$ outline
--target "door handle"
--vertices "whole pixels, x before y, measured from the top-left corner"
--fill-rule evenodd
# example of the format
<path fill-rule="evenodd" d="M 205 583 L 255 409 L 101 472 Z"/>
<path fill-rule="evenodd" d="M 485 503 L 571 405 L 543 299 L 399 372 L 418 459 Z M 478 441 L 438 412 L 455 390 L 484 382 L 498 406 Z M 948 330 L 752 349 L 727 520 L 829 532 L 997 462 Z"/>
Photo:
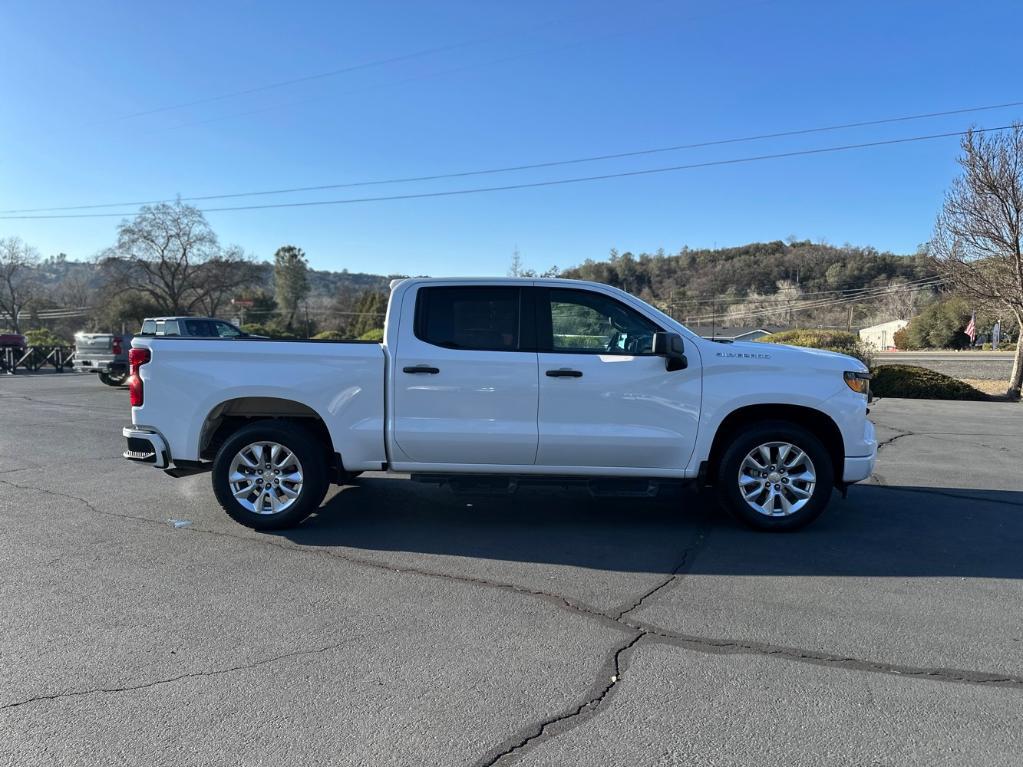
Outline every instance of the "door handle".
<path fill-rule="evenodd" d="M 402 368 L 404 373 L 413 374 L 423 373 L 430 374 L 436 374 L 440 372 L 439 368 L 430 366 L 420 365 L 415 366 L 410 366 Z"/>
<path fill-rule="evenodd" d="M 582 377 L 583 373 L 581 371 L 569 369 L 552 369 L 546 371 L 546 375 L 550 377 L 568 377 L 577 378 Z"/>

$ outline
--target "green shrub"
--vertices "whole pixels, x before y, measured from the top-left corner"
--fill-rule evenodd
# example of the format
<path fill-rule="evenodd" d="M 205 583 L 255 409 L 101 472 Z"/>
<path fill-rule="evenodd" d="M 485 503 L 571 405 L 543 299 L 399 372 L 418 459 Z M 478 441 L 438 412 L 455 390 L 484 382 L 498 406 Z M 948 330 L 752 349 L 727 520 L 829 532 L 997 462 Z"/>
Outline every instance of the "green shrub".
<path fill-rule="evenodd" d="M 794 329 L 777 333 L 758 339 L 758 342 L 783 344 L 827 350 L 849 355 L 869 364 L 869 354 L 860 342 L 857 335 L 847 331 L 822 329 Z"/>
<path fill-rule="evenodd" d="M 326 330 L 318 333 L 312 336 L 312 340 L 321 340 L 338 341 L 347 340 L 348 337 L 344 334 L 335 330 Z"/>
<path fill-rule="evenodd" d="M 383 342 L 383 328 L 376 328 L 367 331 L 360 336 L 358 340 L 367 341 Z"/>
<path fill-rule="evenodd" d="M 56 334 L 48 328 L 39 328 L 41 329 L 26 330 L 25 335 L 28 345 L 33 346 L 67 346 L 72 345 L 74 343 Z"/>
<path fill-rule="evenodd" d="M 906 350 L 910 349 L 910 338 L 906 328 L 902 328 L 894 333 L 892 337 L 892 342 L 895 348 L 899 350 Z"/>
<path fill-rule="evenodd" d="M 962 298 L 954 296 L 933 302 L 910 320 L 903 333 L 901 343 L 897 339 L 896 344 L 898 348 L 910 350 L 932 348 L 964 348 L 970 345 L 970 338 L 963 332 L 971 316 L 970 305 Z"/>
<path fill-rule="evenodd" d="M 1003 342 L 999 344 L 998 351 L 1015 351 L 1017 346 L 1016 342 Z M 982 350 L 989 351 L 993 348 L 991 342 L 986 342 L 982 344 Z"/>
<path fill-rule="evenodd" d="M 274 324 L 267 324 L 247 323 L 242 325 L 240 329 L 244 332 L 253 335 L 265 336 L 276 339 L 295 339 L 300 337 L 298 335 Z"/>
<path fill-rule="evenodd" d="M 880 365 L 872 370 L 871 390 L 875 396 L 922 399 L 972 400 L 989 400 L 987 395 L 962 381 L 926 368 L 909 365 Z"/>

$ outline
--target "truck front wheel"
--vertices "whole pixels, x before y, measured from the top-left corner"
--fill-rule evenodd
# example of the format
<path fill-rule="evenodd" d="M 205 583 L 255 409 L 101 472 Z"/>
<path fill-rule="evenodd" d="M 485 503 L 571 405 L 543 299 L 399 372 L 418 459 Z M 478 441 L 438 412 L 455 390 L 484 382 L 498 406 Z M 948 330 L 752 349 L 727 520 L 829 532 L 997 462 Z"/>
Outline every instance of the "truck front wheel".
<path fill-rule="evenodd" d="M 296 525 L 318 508 L 327 490 L 328 482 L 324 451 L 310 432 L 300 425 L 292 422 L 260 421 L 242 428 L 225 441 L 215 456 L 212 474 L 213 489 L 220 504 L 231 517 L 241 524 L 260 530 L 281 529 Z"/>
<path fill-rule="evenodd" d="M 830 499 L 834 480 L 831 458 L 819 439 L 806 429 L 796 424 L 779 421 L 758 423 L 737 433 L 725 450 L 719 463 L 716 478 L 717 492 L 724 506 L 743 523 L 758 530 L 785 531 L 797 529 L 810 523 L 822 513 Z"/>

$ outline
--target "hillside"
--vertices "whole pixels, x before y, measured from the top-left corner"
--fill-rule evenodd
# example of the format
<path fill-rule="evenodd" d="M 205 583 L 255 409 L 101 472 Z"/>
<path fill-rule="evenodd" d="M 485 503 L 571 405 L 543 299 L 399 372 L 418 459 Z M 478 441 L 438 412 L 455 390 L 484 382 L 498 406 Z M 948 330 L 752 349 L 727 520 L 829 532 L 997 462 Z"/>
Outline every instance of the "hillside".
<path fill-rule="evenodd" d="M 828 245 L 806 241 L 786 242 L 776 241 L 719 249 L 683 249 L 675 254 L 613 254 L 605 261 L 587 261 L 562 273 L 567 277 L 591 280 L 614 285 L 654 303 L 677 318 L 700 324 L 699 317 L 732 324 L 784 323 L 845 325 L 875 315 L 911 313 L 917 302 L 927 299 L 931 290 L 897 289 L 882 293 L 888 287 L 932 277 L 935 273 L 924 257 L 898 255 L 869 248 Z M 837 303 L 852 291 L 871 290 L 871 300 Z M 793 309 L 815 303 L 814 311 Z"/>
<path fill-rule="evenodd" d="M 590 260 L 562 272 L 566 277 L 598 281 L 620 287 L 645 299 L 697 329 L 708 326 L 794 325 L 846 327 L 911 315 L 933 295 L 929 284 L 890 289 L 895 286 L 933 277 L 934 272 L 923 257 L 879 252 L 871 248 L 839 247 L 805 241 L 756 243 L 725 249 L 683 249 L 676 254 L 612 253 L 607 260 Z M 72 261 L 60 256 L 44 260 L 37 270 L 47 307 L 93 307 L 88 321 L 82 313 L 65 318 L 66 331 L 77 325 L 116 326 L 134 314 L 115 307 L 116 315 L 101 310 L 116 296 L 116 286 L 103 284 L 103 276 L 96 263 Z M 386 291 L 390 276 L 346 271 L 309 270 L 310 294 L 303 308 L 303 317 L 311 317 L 320 329 L 343 329 L 352 322 L 356 305 L 366 294 Z M 273 264 L 258 262 L 256 288 L 273 294 Z M 266 321 L 273 310 L 256 308 L 247 313 L 254 321 Z M 849 292 L 866 290 L 871 293 L 849 297 Z M 134 313 L 149 311 L 141 306 Z"/>

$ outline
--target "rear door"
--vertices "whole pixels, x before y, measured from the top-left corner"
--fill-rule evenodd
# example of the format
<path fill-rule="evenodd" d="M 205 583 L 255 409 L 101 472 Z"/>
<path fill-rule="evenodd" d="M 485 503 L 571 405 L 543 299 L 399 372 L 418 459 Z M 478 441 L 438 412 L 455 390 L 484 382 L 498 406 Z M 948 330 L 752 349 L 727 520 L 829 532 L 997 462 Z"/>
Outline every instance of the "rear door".
<path fill-rule="evenodd" d="M 537 358 L 533 325 L 535 314 L 527 290 L 515 285 L 425 285 L 405 295 L 397 350 L 393 358 L 393 436 L 396 447 L 413 462 L 438 464 L 527 465 L 534 463 L 538 443 L 537 414 L 538 401 Z"/>
<path fill-rule="evenodd" d="M 695 445 L 702 389 L 698 358 L 690 354 L 690 368 L 667 372 L 664 358 L 652 354 L 653 335 L 661 326 L 611 295 L 586 289 L 536 288 L 537 326 L 540 395 L 538 420 L 539 434 L 538 465 L 576 467 L 610 467 L 681 470 L 687 465 Z"/>

